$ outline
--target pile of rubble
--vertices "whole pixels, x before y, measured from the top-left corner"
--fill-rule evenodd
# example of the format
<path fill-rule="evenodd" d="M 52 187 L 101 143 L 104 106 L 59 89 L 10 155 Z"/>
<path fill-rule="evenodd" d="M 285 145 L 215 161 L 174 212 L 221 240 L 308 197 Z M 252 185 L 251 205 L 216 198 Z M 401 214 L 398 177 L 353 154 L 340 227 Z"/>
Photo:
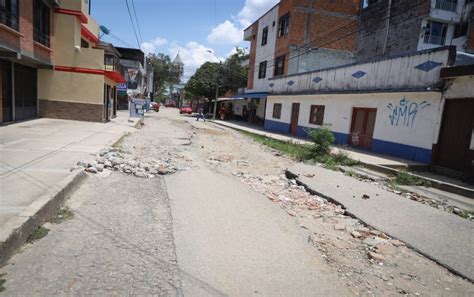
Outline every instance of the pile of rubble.
<path fill-rule="evenodd" d="M 144 161 L 123 153 L 115 148 L 111 147 L 101 150 L 96 156 L 95 161 L 91 162 L 80 161 L 76 164 L 80 167 L 84 168 L 85 171 L 93 174 L 101 172 L 105 170 L 117 171 L 141 178 L 152 178 L 158 175 L 164 175 L 174 173 L 180 169 L 171 164 L 170 159 L 160 160 L 150 160 Z"/>
<path fill-rule="evenodd" d="M 276 203 L 290 215 L 303 218 L 308 216 L 309 213 L 311 218 L 323 218 L 324 221 L 334 225 L 334 230 L 340 232 L 346 232 L 351 237 L 360 241 L 365 247 L 366 253 L 370 262 L 380 264 L 384 262 L 386 253 L 390 246 L 395 247 L 405 246 L 405 244 L 397 240 L 392 239 L 382 232 L 363 226 L 360 222 L 345 215 L 345 211 L 342 207 L 331 202 L 326 199 L 308 193 L 304 187 L 297 184 L 296 180 L 292 179 L 287 179 L 286 175 L 276 176 L 259 176 L 239 171 L 232 174 L 237 177 L 244 183 L 248 185 L 256 191 L 264 194 L 270 200 Z M 310 238 L 309 241 L 313 241 L 313 243 L 318 249 L 318 243 Z M 308 229 L 310 228 L 302 224 L 302 228 Z"/>

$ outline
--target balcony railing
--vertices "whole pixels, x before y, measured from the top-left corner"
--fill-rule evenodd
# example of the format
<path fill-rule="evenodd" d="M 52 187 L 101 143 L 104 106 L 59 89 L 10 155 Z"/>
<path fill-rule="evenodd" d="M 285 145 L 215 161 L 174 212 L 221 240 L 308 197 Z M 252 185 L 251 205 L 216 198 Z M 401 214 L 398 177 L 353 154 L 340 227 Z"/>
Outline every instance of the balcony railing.
<path fill-rule="evenodd" d="M 457 8 L 458 2 L 457 0 L 436 0 L 435 7 L 437 9 L 438 9 L 455 12 Z"/>
<path fill-rule="evenodd" d="M 39 29 L 35 28 L 34 29 L 34 41 L 46 46 L 46 47 L 50 47 L 50 35 L 42 32 Z"/>
<path fill-rule="evenodd" d="M 446 37 L 442 36 L 426 35 L 424 37 L 424 43 L 427 44 L 441 45 L 445 45 L 445 43 Z"/>
<path fill-rule="evenodd" d="M 123 75 L 123 68 L 121 64 L 120 65 L 120 61 L 117 57 L 109 55 L 105 55 L 104 62 L 104 69 L 107 71 L 114 71 L 118 72 Z"/>
<path fill-rule="evenodd" d="M 5 25 L 16 30 L 17 31 L 19 31 L 19 23 L 18 16 L 17 16 L 6 10 L 2 8 L 0 8 L 0 23 Z"/>

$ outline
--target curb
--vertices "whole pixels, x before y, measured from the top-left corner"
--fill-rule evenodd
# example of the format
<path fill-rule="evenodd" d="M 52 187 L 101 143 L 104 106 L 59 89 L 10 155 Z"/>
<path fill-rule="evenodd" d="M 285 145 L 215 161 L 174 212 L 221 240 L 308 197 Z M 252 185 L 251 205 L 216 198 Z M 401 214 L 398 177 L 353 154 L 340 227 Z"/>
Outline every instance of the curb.
<path fill-rule="evenodd" d="M 320 192 L 317 191 L 306 184 L 299 179 L 299 175 L 286 169 L 285 174 L 287 178 L 294 179 L 298 185 L 303 186 L 308 193 L 319 196 L 325 199 L 334 204 L 339 205 L 345 210 L 345 215 L 349 216 L 360 221 L 364 224 L 373 228 L 379 230 L 383 232 L 392 238 L 399 239 L 389 232 L 376 227 L 370 224 L 353 213 L 347 210 L 347 208 L 344 204 L 337 200 Z M 433 257 L 419 249 L 407 242 L 402 240 L 406 245 L 406 246 L 438 264 L 448 270 L 452 273 L 465 279 L 474 284 L 474 279 L 471 278 L 463 273 Z"/>
<path fill-rule="evenodd" d="M 0 267 L 4 265 L 15 253 L 20 246 L 25 243 L 30 234 L 38 227 L 45 223 L 65 201 L 80 183 L 84 180 L 87 175 L 83 170 L 76 170 L 67 177 L 53 186 L 51 190 L 36 199 L 24 210 L 18 215 L 8 221 L 0 232 Z"/>

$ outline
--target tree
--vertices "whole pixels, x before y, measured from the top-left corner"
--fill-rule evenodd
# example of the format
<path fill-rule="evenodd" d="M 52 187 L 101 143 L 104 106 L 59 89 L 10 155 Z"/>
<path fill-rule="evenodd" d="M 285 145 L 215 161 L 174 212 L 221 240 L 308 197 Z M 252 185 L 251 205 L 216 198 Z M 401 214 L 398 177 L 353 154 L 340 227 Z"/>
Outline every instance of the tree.
<path fill-rule="evenodd" d="M 153 91 L 156 96 L 159 96 L 164 93 L 167 88 L 171 85 L 180 83 L 180 78 L 183 73 L 183 69 L 178 65 L 174 64 L 169 56 L 161 53 L 156 54 L 150 53 L 147 57 L 147 66 L 153 68 L 154 89 Z"/>
<path fill-rule="evenodd" d="M 215 98 L 216 87 L 219 86 L 219 91 L 218 95 L 221 96 L 230 90 L 237 91 L 237 89 L 245 86 L 247 81 L 247 68 L 240 65 L 248 56 L 243 49 L 236 48 L 236 53 L 228 57 L 224 63 L 217 63 L 207 62 L 202 65 L 188 81 L 185 88 L 186 92 L 190 93 L 198 97 L 205 97 L 211 99 Z"/>

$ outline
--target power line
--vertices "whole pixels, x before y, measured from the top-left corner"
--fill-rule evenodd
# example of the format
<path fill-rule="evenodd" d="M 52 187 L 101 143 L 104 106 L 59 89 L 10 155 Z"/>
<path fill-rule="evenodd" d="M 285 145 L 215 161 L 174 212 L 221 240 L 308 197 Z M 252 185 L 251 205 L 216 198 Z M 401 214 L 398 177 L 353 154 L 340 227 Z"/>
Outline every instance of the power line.
<path fill-rule="evenodd" d="M 307 46 L 324 39 L 326 37 L 334 37 L 334 35 L 340 31 L 346 32 L 346 30 L 355 25 L 353 21 L 347 25 L 341 26 L 332 31 L 328 32 L 325 36 L 316 38 L 308 42 Z M 420 6 L 429 0 L 424 0 L 419 2 L 415 2 L 414 5 L 408 6 L 408 5 L 401 9 L 398 14 L 393 14 L 390 16 L 379 19 L 382 21 L 395 18 L 400 16 L 411 10 Z M 318 43 L 316 47 L 322 47 L 336 41 L 340 40 L 349 36 L 359 31 L 360 30 L 358 26 L 356 26 L 355 30 L 349 30 L 346 34 L 330 39 L 326 42 Z M 259 61 L 265 61 L 264 58 L 274 57 L 272 59 L 267 60 L 267 67 L 273 67 L 276 59 L 273 55 L 266 55 L 268 56 L 259 59 Z M 308 49 L 288 58 L 287 61 L 298 58 L 303 55 L 311 51 L 314 48 L 308 47 Z M 376 11 L 370 13 L 374 15 L 371 17 L 378 17 L 377 14 L 386 10 L 386 8 L 381 8 Z M 382 25 L 377 28 L 371 30 L 378 30 L 386 28 L 386 25 Z M 398 22 L 393 22 L 392 25 L 395 25 L 403 22 L 403 20 Z M 254 72 L 257 73 L 259 68 L 256 66 Z"/>
<path fill-rule="evenodd" d="M 129 5 L 128 0 L 125 0 L 126 5 L 128 12 L 132 25 L 133 30 L 135 35 L 138 47 L 139 49 L 140 47 L 140 42 L 138 36 L 133 19 L 130 9 Z"/>
<path fill-rule="evenodd" d="M 134 0 L 131 0 L 132 4 L 132 6 L 134 14 L 137 27 L 139 36 L 140 36 L 141 43 L 143 43 L 143 37 L 142 39 L 141 29 L 139 23 L 134 2 Z"/>

